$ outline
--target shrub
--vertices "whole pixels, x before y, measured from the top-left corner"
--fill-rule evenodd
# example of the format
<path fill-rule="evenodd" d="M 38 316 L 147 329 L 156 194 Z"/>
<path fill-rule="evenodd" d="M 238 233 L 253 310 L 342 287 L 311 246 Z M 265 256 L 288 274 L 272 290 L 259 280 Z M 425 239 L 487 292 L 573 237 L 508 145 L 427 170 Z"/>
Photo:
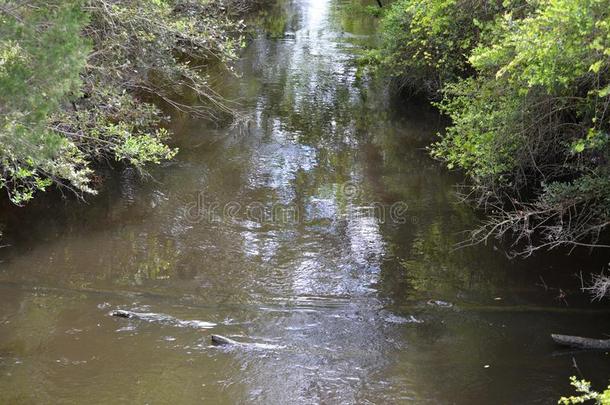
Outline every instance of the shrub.
<path fill-rule="evenodd" d="M 437 105 L 452 118 L 452 124 L 432 150 L 433 155 L 446 161 L 449 167 L 461 167 L 471 176 L 486 204 L 491 196 L 495 213 L 484 228 L 475 233 L 475 239 L 483 240 L 489 236 L 515 232 L 518 240 L 526 242 L 524 253 L 530 253 L 537 248 L 564 245 L 597 245 L 600 233 L 610 222 L 610 181 L 608 163 L 608 132 L 610 128 L 607 114 L 610 98 L 610 0 L 544 0 L 535 3 L 536 9 L 520 19 L 508 13 L 496 21 L 489 43 L 482 42 L 472 51 L 469 61 L 476 73 L 474 77 L 460 80 L 445 87 L 443 101 Z"/>
<path fill-rule="evenodd" d="M 468 76 L 472 71 L 467 59 L 469 53 L 486 34 L 493 20 L 510 2 L 480 0 L 397 0 L 383 16 L 381 25 L 382 43 L 378 51 L 368 57 L 377 61 L 381 70 L 397 79 L 400 86 L 436 97 L 436 93 L 444 84 L 461 77 Z"/>
<path fill-rule="evenodd" d="M 166 145 L 170 134 L 159 126 L 163 117 L 152 101 L 158 101 L 185 112 L 214 119 L 232 113 L 232 108 L 209 86 L 206 68 L 212 64 L 220 64 L 229 68 L 244 40 L 242 34 L 244 24 L 236 15 L 255 5 L 254 1 L 235 0 L 228 3 L 213 3 L 203 0 L 71 0 L 63 1 L 19 0 L 0 4 L 0 188 L 5 189 L 14 203 L 22 204 L 33 198 L 35 192 L 55 185 L 69 189 L 80 195 L 96 193 L 91 184 L 94 164 L 106 160 L 125 162 L 143 171 L 146 164 L 172 158 L 177 151 Z"/>

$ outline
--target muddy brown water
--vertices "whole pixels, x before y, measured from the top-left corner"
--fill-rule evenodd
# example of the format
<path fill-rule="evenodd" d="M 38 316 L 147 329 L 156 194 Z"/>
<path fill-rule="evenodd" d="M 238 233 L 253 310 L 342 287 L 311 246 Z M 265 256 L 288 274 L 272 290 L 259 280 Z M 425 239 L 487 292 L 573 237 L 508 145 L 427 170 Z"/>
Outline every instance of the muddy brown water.
<path fill-rule="evenodd" d="M 380 403 L 498 404 L 555 403 L 560 395 L 571 393 L 568 376 L 582 374 L 600 387 L 610 374 L 607 352 L 566 352 L 555 347 L 548 336 L 553 332 L 600 336 L 610 332 L 607 305 L 590 303 L 579 292 L 574 275 L 600 265 L 583 251 L 569 258 L 560 252 L 520 261 L 508 261 L 497 245 L 454 250 L 463 230 L 472 228 L 478 220 L 470 209 L 456 202 L 454 187 L 459 178 L 440 169 L 424 150 L 442 126 L 441 118 L 423 103 L 396 101 L 382 84 L 358 77 L 356 58 L 375 30 L 374 21 L 336 0 L 296 0 L 286 2 L 267 19 L 268 30 L 255 36 L 236 68 L 240 76 L 219 85 L 224 93 L 240 100 L 252 122 L 242 128 L 214 128 L 199 121 L 177 117 L 173 124 L 180 152 L 176 160 L 152 171 L 153 180 L 142 182 L 130 169 L 120 170 L 88 204 L 43 199 L 24 210 L 4 207 L 1 217 L 6 247 L 0 250 L 0 403 L 274 403 Z M 249 344 L 231 348 L 210 345 L 212 332 Z M 112 318 L 107 314 L 117 308 L 149 314 L 145 319 Z M 568 296 L 558 300 L 561 288 Z"/>

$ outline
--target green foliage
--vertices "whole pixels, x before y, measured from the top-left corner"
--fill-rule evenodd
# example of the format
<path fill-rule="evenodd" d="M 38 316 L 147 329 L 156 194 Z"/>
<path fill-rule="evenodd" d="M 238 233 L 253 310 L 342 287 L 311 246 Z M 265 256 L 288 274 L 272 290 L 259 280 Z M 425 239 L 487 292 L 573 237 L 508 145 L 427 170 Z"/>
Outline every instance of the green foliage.
<path fill-rule="evenodd" d="M 101 0 L 42 1 L 38 0 L 0 0 L 0 187 L 6 190 L 14 203 L 22 204 L 30 200 L 36 192 L 54 185 L 67 188 L 80 195 L 96 193 L 91 184 L 94 165 L 107 159 L 128 163 L 143 171 L 146 164 L 172 158 L 177 151 L 166 145 L 170 134 L 159 126 L 163 117 L 154 105 L 143 100 L 161 101 L 168 106 L 201 116 L 215 118 L 233 112 L 210 87 L 205 69 L 212 64 L 230 67 L 244 41 L 241 32 L 245 26 L 236 16 L 256 2 L 235 0 L 224 4 L 198 0 L 121 0 L 109 3 Z M 188 96 L 194 101 L 194 106 L 180 102 Z"/>
<path fill-rule="evenodd" d="M 610 222 L 610 199 L 607 191 L 610 184 L 610 151 L 608 144 L 610 121 L 607 115 L 610 104 L 610 0 L 552 0 L 488 2 L 473 0 L 398 0 L 383 17 L 383 42 L 381 48 L 368 55 L 368 63 L 377 63 L 390 74 L 437 97 L 436 89 L 441 88 L 441 100 L 436 104 L 453 122 L 431 148 L 431 155 L 446 162 L 448 167 L 462 169 L 468 174 L 486 207 L 490 201 L 497 214 L 477 236 L 482 239 L 512 231 L 528 241 L 527 254 L 535 249 L 530 234 L 540 233 L 539 246 L 552 247 L 563 244 L 595 243 L 601 232 Z"/>
<path fill-rule="evenodd" d="M 477 73 L 476 77 L 459 81 L 445 88 L 446 99 L 438 105 L 454 120 L 442 140 L 433 146 L 433 155 L 447 161 L 449 166 L 463 168 L 480 184 L 488 190 L 507 186 L 518 192 L 523 189 L 534 191 L 535 201 L 531 211 L 533 215 L 523 231 L 532 232 L 537 223 L 548 222 L 548 227 L 542 228 L 546 246 L 567 243 L 577 243 L 589 236 L 595 241 L 610 217 L 608 154 L 608 133 L 610 129 L 607 113 L 610 98 L 606 90 L 610 79 L 610 2 L 606 0 L 545 0 L 536 3 L 536 9 L 530 15 L 517 19 L 509 13 L 496 21 L 492 42 L 479 44 L 472 52 L 469 61 Z M 524 217 L 516 215 L 511 222 L 523 221 Z"/>
<path fill-rule="evenodd" d="M 475 79 L 465 79 L 458 83 L 447 85 L 444 90 L 445 100 L 436 104 L 452 118 L 452 124 L 439 142 L 433 145 L 432 150 L 433 156 L 444 159 L 449 168 L 462 168 L 475 179 L 480 182 L 489 181 L 506 182 L 505 174 L 515 167 L 519 150 L 525 139 L 518 133 L 514 136 L 495 136 L 500 133 L 509 133 L 521 127 L 520 100 L 499 89 L 496 81 L 482 81 Z"/>
<path fill-rule="evenodd" d="M 576 404 L 581 404 L 589 401 L 593 401 L 598 405 L 610 405 L 610 385 L 602 393 L 592 390 L 591 383 L 584 380 L 579 380 L 574 376 L 570 378 L 571 384 L 579 394 L 578 396 L 563 397 L 559 400 L 559 404 L 569 405 Z"/>
<path fill-rule="evenodd" d="M 537 9 L 531 16 L 521 19 L 513 19 L 511 14 L 505 15 L 495 27 L 499 38 L 491 46 L 485 45 L 477 47 L 470 58 L 471 62 L 478 71 L 489 74 L 493 73 L 497 79 L 506 76 L 507 80 L 529 87 L 540 86 L 552 93 L 560 94 L 565 91 L 570 92 L 578 83 L 574 81 L 580 78 L 590 80 L 607 66 L 609 33 L 608 28 L 608 2 L 603 0 L 545 0 L 539 2 Z M 587 78 L 589 72 L 593 73 Z"/>
<path fill-rule="evenodd" d="M 382 19 L 382 45 L 379 50 L 373 52 L 369 59 L 376 60 L 381 70 L 399 79 L 406 86 L 413 90 L 424 91 L 434 96 L 436 91 L 445 83 L 467 75 L 471 70 L 467 60 L 467 55 L 487 31 L 491 20 L 504 8 L 501 1 L 467 0 L 400 0 L 393 3 Z"/>
<path fill-rule="evenodd" d="M 86 191 L 92 191 L 87 185 L 87 177 L 91 172 L 74 143 L 48 128 L 48 117 L 60 108 L 69 97 L 77 94 L 81 83 L 79 74 L 83 70 L 90 47 L 87 40 L 78 34 L 87 21 L 86 15 L 80 11 L 80 3 L 59 1 L 51 2 L 33 1 L 29 4 L 17 3 L 2 4 L 0 34 L 0 186 L 8 190 L 12 200 L 18 204 L 30 199 L 36 190 L 45 190 L 51 183 L 53 178 L 62 178 Z"/>

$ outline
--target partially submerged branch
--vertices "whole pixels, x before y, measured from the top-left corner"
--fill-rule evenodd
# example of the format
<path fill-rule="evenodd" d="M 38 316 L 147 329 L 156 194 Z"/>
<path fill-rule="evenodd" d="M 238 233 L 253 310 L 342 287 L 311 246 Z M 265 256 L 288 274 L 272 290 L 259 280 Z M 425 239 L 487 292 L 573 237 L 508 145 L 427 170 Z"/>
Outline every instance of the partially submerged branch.
<path fill-rule="evenodd" d="M 592 275 L 592 282 L 587 286 L 583 286 L 582 290 L 590 293 L 594 300 L 600 300 L 603 298 L 610 296 L 610 277 L 602 273 L 603 274 L 596 274 Z"/>
<path fill-rule="evenodd" d="M 602 350 L 606 350 L 610 349 L 610 339 L 596 339 L 565 335 L 556 334 L 552 334 L 551 337 L 557 344 L 564 346 L 582 349 Z"/>
<path fill-rule="evenodd" d="M 596 193 L 586 194 L 582 193 L 569 199 L 569 191 L 558 197 L 550 198 L 553 192 L 550 188 L 533 203 L 522 202 L 512 197 L 506 197 L 503 202 L 496 191 L 473 191 L 463 199 L 473 202 L 473 196 L 478 196 L 477 205 L 485 210 L 488 215 L 480 227 L 470 232 L 469 237 L 458 246 L 462 247 L 487 242 L 490 238 L 510 241 L 508 248 L 510 256 L 529 256 L 539 250 L 550 250 L 562 247 L 573 249 L 578 247 L 593 248 L 610 248 L 610 246 L 601 240 L 603 232 L 610 224 L 610 220 L 605 211 L 604 198 Z M 600 184 L 599 188 L 605 191 L 605 185 Z"/>

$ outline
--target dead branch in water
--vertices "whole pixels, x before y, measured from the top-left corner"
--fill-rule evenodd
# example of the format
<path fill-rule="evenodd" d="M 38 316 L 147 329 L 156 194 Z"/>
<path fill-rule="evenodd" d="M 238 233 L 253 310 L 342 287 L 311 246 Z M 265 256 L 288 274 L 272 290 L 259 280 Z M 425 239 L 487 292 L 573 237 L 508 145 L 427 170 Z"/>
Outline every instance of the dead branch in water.
<path fill-rule="evenodd" d="M 574 336 L 556 334 L 552 334 L 551 337 L 557 344 L 564 346 L 582 349 L 601 350 L 606 350 L 610 349 L 610 339 L 597 339 Z"/>

